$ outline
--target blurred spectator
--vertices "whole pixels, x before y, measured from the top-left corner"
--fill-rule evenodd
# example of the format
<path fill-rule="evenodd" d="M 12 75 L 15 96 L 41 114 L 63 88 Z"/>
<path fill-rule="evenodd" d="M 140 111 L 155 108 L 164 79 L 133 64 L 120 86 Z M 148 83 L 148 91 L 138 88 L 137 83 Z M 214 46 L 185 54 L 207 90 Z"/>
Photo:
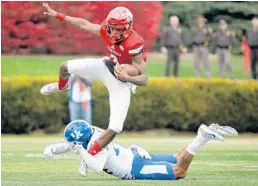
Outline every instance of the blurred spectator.
<path fill-rule="evenodd" d="M 225 20 L 221 19 L 219 22 L 219 28 L 216 32 L 214 36 L 214 40 L 216 47 L 217 58 L 219 67 L 219 72 L 221 77 L 224 77 L 224 71 L 226 70 L 229 72 L 230 78 L 233 78 L 231 61 L 230 61 L 233 43 L 237 42 L 236 41 L 235 34 L 234 32 L 229 30 L 228 27 L 228 26 Z"/>
<path fill-rule="evenodd" d="M 68 93 L 69 103 L 70 120 L 72 121 L 78 119 L 82 119 L 86 121 L 91 124 L 92 124 L 92 102 L 91 87 L 92 81 L 89 80 L 75 75 L 70 78 L 71 86 L 71 88 Z"/>
<path fill-rule="evenodd" d="M 192 30 L 193 43 L 194 59 L 194 63 L 195 75 L 199 77 L 200 75 L 200 64 L 202 63 L 204 67 L 206 76 L 209 77 L 211 76 L 211 72 L 209 60 L 209 52 L 208 48 L 209 42 L 212 38 L 212 29 L 204 24 L 208 20 L 202 16 L 198 16 L 196 19 L 196 26 L 193 27 Z"/>
<path fill-rule="evenodd" d="M 174 63 L 173 75 L 176 77 L 178 76 L 179 63 L 180 57 L 180 50 L 184 50 L 183 44 L 182 39 L 183 41 L 182 30 L 183 29 L 179 28 L 179 18 L 176 16 L 171 16 L 170 19 L 170 24 L 168 28 L 165 31 L 161 40 L 161 52 L 167 54 L 167 62 L 165 72 L 165 76 L 169 77 L 170 75 L 171 67 L 171 63 Z"/>
<path fill-rule="evenodd" d="M 251 59 L 251 67 L 252 75 L 253 79 L 257 79 L 256 64 L 258 60 L 258 17 L 254 17 L 252 20 L 252 29 L 249 30 L 247 34 L 247 40 L 250 47 L 251 53 L 250 57 Z"/>
<path fill-rule="evenodd" d="M 247 33 L 246 29 L 243 29 L 242 32 L 242 39 L 241 43 L 242 47 L 241 46 L 243 54 L 243 59 L 244 71 L 245 75 L 248 75 L 250 71 L 250 50 L 247 39 L 246 37 Z"/>

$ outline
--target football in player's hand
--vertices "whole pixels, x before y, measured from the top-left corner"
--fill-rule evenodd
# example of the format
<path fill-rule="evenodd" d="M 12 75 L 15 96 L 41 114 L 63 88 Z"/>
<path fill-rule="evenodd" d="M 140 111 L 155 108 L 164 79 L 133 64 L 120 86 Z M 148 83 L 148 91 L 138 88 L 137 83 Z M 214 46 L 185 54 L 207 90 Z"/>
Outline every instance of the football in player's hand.
<path fill-rule="evenodd" d="M 132 65 L 128 64 L 123 64 L 121 65 L 124 70 L 128 73 L 128 75 L 133 77 L 136 76 L 140 75 L 140 74 L 137 68 Z"/>

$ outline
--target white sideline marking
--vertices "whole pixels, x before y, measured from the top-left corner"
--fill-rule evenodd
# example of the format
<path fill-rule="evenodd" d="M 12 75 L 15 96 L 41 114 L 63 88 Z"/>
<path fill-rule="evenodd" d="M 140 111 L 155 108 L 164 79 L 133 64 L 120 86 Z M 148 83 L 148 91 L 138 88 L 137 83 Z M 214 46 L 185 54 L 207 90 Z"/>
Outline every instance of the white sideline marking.
<path fill-rule="evenodd" d="M 61 155 L 56 155 L 52 157 L 55 159 L 77 159 L 77 157 L 75 156 Z M 24 154 L 24 157 L 31 158 L 43 158 L 41 157 L 46 158 L 50 158 L 46 156 L 45 156 L 42 154 Z"/>
<path fill-rule="evenodd" d="M 64 170 L 60 171 L 54 170 L 53 171 L 49 170 L 37 170 L 33 169 L 35 170 L 25 170 L 27 171 L 21 170 L 2 170 L 2 172 L 11 173 L 18 173 L 16 172 L 21 173 L 53 173 L 68 172 L 74 172 L 72 173 L 76 172 L 73 170 Z"/>
<path fill-rule="evenodd" d="M 2 172 L 11 173 L 18 173 L 16 172 L 21 173 L 57 173 L 59 174 L 65 172 L 71 173 L 69 172 L 76 173 L 76 171 L 72 170 L 57 170 L 59 171 L 55 170 L 45 170 L 39 169 L 41 170 L 35 169 L 32 170 L 25 170 L 27 171 L 23 170 L 2 170 Z M 91 172 L 96 173 L 92 170 L 90 169 L 86 171 Z"/>
<path fill-rule="evenodd" d="M 258 168 L 258 165 L 247 165 L 243 167 L 254 168 Z"/>
<path fill-rule="evenodd" d="M 258 168 L 258 163 L 258 162 L 253 162 L 252 164 L 242 163 L 237 163 L 239 164 L 234 163 L 230 163 L 223 161 L 208 162 L 206 161 L 193 161 L 192 164 L 201 164 L 215 166 L 239 166 L 253 168 Z M 77 157 L 75 155 L 71 156 L 63 154 L 59 155 L 57 155 L 53 156 L 53 159 L 77 159 Z M 48 157 L 47 157 L 42 154 L 33 154 L 29 153 L 31 154 L 24 154 L 24 157 L 29 158 L 50 158 Z M 15 154 L 11 153 L 5 153 L 6 156 L 12 156 Z M 258 153 L 247 153 L 253 155 L 258 156 Z M 234 153 L 230 153 L 231 156 Z M 257 165 L 253 165 L 253 163 L 257 164 Z M 236 153 L 236 155 L 238 154 L 240 153 Z"/>
<path fill-rule="evenodd" d="M 250 163 L 251 164 L 241 163 L 238 164 L 234 163 L 228 163 L 223 161 L 221 162 L 208 162 L 202 161 L 204 162 L 200 161 L 193 161 L 192 164 L 201 164 L 215 166 L 238 166 L 245 167 L 254 168 L 258 168 L 258 162 L 252 162 L 257 164 L 257 166 Z"/>
<path fill-rule="evenodd" d="M 25 154 L 24 157 L 30 157 L 28 158 L 33 157 L 47 157 L 42 154 Z"/>

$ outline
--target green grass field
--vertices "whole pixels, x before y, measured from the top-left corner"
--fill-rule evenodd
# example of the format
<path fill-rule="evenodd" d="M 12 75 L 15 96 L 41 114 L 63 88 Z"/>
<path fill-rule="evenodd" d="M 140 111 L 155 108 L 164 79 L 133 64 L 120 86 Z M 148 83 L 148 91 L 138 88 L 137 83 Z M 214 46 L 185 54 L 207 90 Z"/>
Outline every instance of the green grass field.
<path fill-rule="evenodd" d="M 223 186 L 240 186 L 244 185 L 249 186 L 258 186 L 258 135 L 246 135 L 235 138 L 231 138 L 224 143 L 220 142 L 212 142 L 200 150 L 194 160 L 185 179 L 178 181 L 144 181 L 120 180 L 104 173 L 99 174 L 89 171 L 86 178 L 79 175 L 77 171 L 78 166 L 76 156 L 71 153 L 57 156 L 53 159 L 46 158 L 42 156 L 43 149 L 48 144 L 63 141 L 61 134 L 53 135 L 33 134 L 31 135 L 2 135 L 2 168 L 1 173 L 3 186 L 62 186 L 66 185 L 77 186 L 83 185 L 96 186 L 144 186 L 176 185 L 187 186 L 204 186 L 208 185 Z M 70 59 L 83 58 L 75 56 L 2 56 L 1 60 L 2 76 L 15 76 L 19 75 L 34 76 L 38 76 L 57 75 L 60 63 Z M 143 134 L 121 134 L 116 138 L 116 142 L 127 147 L 129 144 L 136 143 L 154 153 L 170 153 L 174 152 L 189 142 L 195 136 L 178 133 L 172 136 L 164 135 L 158 132 L 149 135 Z M 148 72 L 150 76 L 164 76 L 164 65 L 165 57 L 159 54 L 150 54 L 148 62 Z M 191 55 L 183 56 L 180 66 L 180 76 L 187 77 L 193 77 L 194 73 Z M 243 75 L 242 56 L 233 56 L 232 61 L 234 77 L 243 79 L 250 78 Z M 213 76 L 218 76 L 218 69 L 215 57 L 211 57 L 212 68 Z"/>
<path fill-rule="evenodd" d="M 84 57 L 72 56 L 39 56 L 41 55 L 35 56 L 20 56 L 2 56 L 1 61 L 2 72 L 2 76 L 11 76 L 24 75 L 28 76 L 57 75 L 59 69 L 59 65 L 63 62 L 70 59 L 82 58 Z M 148 69 L 148 74 L 151 76 L 164 76 L 165 60 L 166 60 L 164 55 L 154 53 L 148 54 L 148 61 L 147 65 Z M 193 77 L 194 75 L 193 63 L 192 61 L 193 59 L 191 54 L 182 56 L 180 67 L 179 75 L 182 77 Z M 232 56 L 232 62 L 234 77 L 243 79 L 250 78 L 245 76 L 243 72 L 242 56 Z M 218 77 L 218 67 L 215 56 L 210 56 L 212 71 L 213 76 Z"/>
<path fill-rule="evenodd" d="M 87 177 L 81 177 L 77 172 L 77 159 L 71 152 L 64 155 L 60 155 L 53 159 L 45 158 L 41 154 L 45 146 L 50 143 L 63 141 L 61 135 L 35 135 L 25 136 L 2 135 L 2 186 L 61 186 L 66 185 L 77 186 L 81 185 L 96 186 L 129 186 L 133 185 L 138 186 L 158 186 L 162 185 L 201 186 L 213 185 L 218 186 L 258 186 L 258 135 L 244 136 L 227 139 L 224 143 L 215 141 L 203 147 L 197 154 L 193 162 L 185 179 L 178 181 L 148 181 L 144 181 L 120 180 L 105 173 L 97 174 L 89 170 Z M 132 143 L 137 143 L 151 152 L 160 153 L 172 153 L 189 142 L 193 137 L 193 135 L 179 135 L 158 137 L 145 135 L 142 137 L 130 135 L 121 135 L 116 138 L 117 143 L 127 146 Z"/>

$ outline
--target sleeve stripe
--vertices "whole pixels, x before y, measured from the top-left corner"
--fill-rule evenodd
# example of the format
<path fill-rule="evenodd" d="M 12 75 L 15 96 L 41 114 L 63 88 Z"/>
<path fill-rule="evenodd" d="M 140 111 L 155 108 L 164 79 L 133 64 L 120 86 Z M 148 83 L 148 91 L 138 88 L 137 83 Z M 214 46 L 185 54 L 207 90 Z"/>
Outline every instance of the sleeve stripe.
<path fill-rule="evenodd" d="M 129 54 L 136 54 L 140 53 L 143 48 L 143 45 L 141 45 L 141 46 L 135 49 L 129 50 Z"/>

